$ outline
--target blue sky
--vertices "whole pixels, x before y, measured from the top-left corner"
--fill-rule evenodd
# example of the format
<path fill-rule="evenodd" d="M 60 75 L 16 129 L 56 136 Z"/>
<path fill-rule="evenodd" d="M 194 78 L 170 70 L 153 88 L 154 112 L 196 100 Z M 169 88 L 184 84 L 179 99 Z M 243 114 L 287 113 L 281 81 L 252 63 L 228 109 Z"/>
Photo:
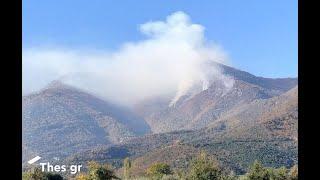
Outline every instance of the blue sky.
<path fill-rule="evenodd" d="M 145 38 L 138 30 L 139 25 L 152 20 L 161 20 L 176 11 L 182 11 L 189 15 L 194 23 L 200 24 L 205 27 L 205 33 L 206 39 L 221 45 L 228 54 L 234 66 L 259 76 L 270 77 L 296 77 L 298 64 L 297 39 L 297 0 L 270 0 L 266 1 L 250 0 L 229 0 L 225 1 L 211 0 L 196 1 L 168 0 L 155 1 L 145 0 L 128 1 L 120 0 L 116 1 L 106 0 L 23 0 L 23 48 L 47 46 L 55 46 L 71 48 L 106 49 L 116 49 L 125 42 L 132 41 L 138 41 Z"/>

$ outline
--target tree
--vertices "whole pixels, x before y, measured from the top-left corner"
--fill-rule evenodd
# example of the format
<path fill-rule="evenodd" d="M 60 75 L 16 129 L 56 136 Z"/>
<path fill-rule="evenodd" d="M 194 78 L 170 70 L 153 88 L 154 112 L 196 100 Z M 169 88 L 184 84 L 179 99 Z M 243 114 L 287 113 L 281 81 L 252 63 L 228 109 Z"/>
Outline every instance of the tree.
<path fill-rule="evenodd" d="M 106 180 L 119 179 L 119 178 L 115 176 L 114 171 L 113 171 L 111 166 L 107 164 L 101 165 L 99 163 L 92 161 L 88 163 L 89 170 L 87 179 L 90 180 Z"/>
<path fill-rule="evenodd" d="M 29 172 L 23 172 L 22 175 L 22 180 L 30 180 L 31 178 L 31 173 Z"/>
<path fill-rule="evenodd" d="M 191 164 L 189 172 L 188 179 L 195 180 L 212 180 L 221 179 L 222 175 L 222 173 L 219 167 L 217 162 L 210 158 L 209 158 L 205 152 L 201 152 L 199 155 Z"/>
<path fill-rule="evenodd" d="M 36 168 L 31 171 L 32 172 L 27 172 L 23 173 L 23 179 L 26 180 L 63 180 L 63 177 L 61 175 L 57 174 L 50 173 L 44 172 L 40 169 L 42 168 Z"/>
<path fill-rule="evenodd" d="M 124 177 L 125 179 L 129 179 L 130 177 L 131 163 L 131 162 L 129 158 L 125 158 L 124 161 Z"/>
<path fill-rule="evenodd" d="M 250 167 L 248 173 L 247 171 L 246 175 L 240 177 L 241 180 L 298 180 L 298 171 L 297 166 L 293 166 L 290 170 L 290 171 L 285 167 L 284 166 L 279 168 L 269 168 L 263 167 L 261 163 L 257 161 L 255 161 Z"/>
<path fill-rule="evenodd" d="M 289 173 L 288 177 L 289 175 L 289 180 L 298 180 L 298 167 L 299 166 L 295 165 L 290 169 Z"/>
<path fill-rule="evenodd" d="M 151 177 L 159 178 L 161 179 L 164 175 L 168 175 L 172 174 L 172 172 L 169 165 L 164 163 L 155 163 L 149 167 L 146 171 L 146 174 Z"/>
<path fill-rule="evenodd" d="M 104 180 L 121 179 L 117 177 L 116 177 L 114 173 L 113 168 L 109 165 L 108 164 L 100 165 L 99 163 L 92 161 L 88 163 L 88 170 L 87 174 L 83 173 L 79 174 L 76 178 L 76 180 Z"/>
<path fill-rule="evenodd" d="M 288 171 L 286 167 L 281 167 L 277 169 L 273 168 L 266 168 L 267 173 L 268 175 L 267 177 L 271 180 L 288 180 Z"/>
<path fill-rule="evenodd" d="M 39 168 L 36 168 L 32 171 L 34 172 L 31 172 L 30 176 L 30 180 L 47 180 L 46 175 L 46 173 L 45 172 L 41 172 L 43 171 Z"/>
<path fill-rule="evenodd" d="M 277 169 L 274 169 L 274 177 L 271 179 L 282 180 L 288 180 L 288 169 L 285 167 L 281 167 Z"/>
<path fill-rule="evenodd" d="M 256 160 L 253 164 L 254 165 L 251 165 L 248 172 L 246 176 L 249 180 L 269 180 L 270 178 L 269 176 L 270 174 L 266 168 L 264 168 L 260 162 Z"/>

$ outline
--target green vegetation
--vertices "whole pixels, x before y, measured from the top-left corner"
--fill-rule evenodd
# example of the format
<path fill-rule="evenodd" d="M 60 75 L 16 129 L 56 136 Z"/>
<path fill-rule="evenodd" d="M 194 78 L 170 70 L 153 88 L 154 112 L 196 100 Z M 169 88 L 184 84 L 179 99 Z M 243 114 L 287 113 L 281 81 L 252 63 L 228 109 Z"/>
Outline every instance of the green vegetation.
<path fill-rule="evenodd" d="M 298 179 L 298 174 L 297 167 L 296 165 L 291 168 L 291 170 L 286 169 L 288 168 L 283 167 L 277 168 L 278 169 L 272 168 L 263 167 L 261 163 L 257 161 L 255 161 L 251 167 L 250 166 L 249 170 L 246 175 L 242 177 L 242 180 L 291 180 Z"/>
<path fill-rule="evenodd" d="M 36 168 L 28 172 L 24 172 L 22 176 L 22 179 L 25 180 L 63 180 L 63 177 L 61 175 L 57 174 L 50 173 L 44 172 L 39 168 Z"/>
<path fill-rule="evenodd" d="M 82 173 L 75 178 L 78 180 L 105 180 L 120 179 L 115 174 L 113 169 L 110 165 L 106 164 L 100 165 L 99 163 L 92 161 L 88 163 L 88 170 L 87 174 Z"/>
<path fill-rule="evenodd" d="M 292 139 L 280 138 L 248 138 L 222 138 L 204 130 L 194 131 L 174 132 L 137 138 L 123 145 L 96 149 L 77 154 L 69 159 L 65 164 L 78 163 L 84 164 L 88 161 L 93 160 L 105 163 L 109 163 L 118 168 L 122 168 L 124 158 L 129 157 L 132 161 L 132 169 L 135 169 L 134 164 L 138 157 L 140 167 L 144 168 L 151 165 L 154 162 L 164 162 L 170 165 L 173 170 L 178 169 L 187 169 L 189 165 L 189 161 L 199 153 L 199 151 L 204 150 L 211 156 L 216 157 L 223 166 L 233 170 L 237 174 L 242 174 L 246 173 L 250 165 L 257 159 L 265 166 L 272 167 L 280 167 L 282 166 L 291 167 L 298 162 L 298 151 L 296 142 Z M 138 174 L 134 170 L 132 174 Z"/>
<path fill-rule="evenodd" d="M 147 167 L 144 174 L 136 176 L 131 175 L 132 168 L 132 164 L 129 158 L 126 158 L 123 164 L 122 171 L 118 171 L 108 164 L 100 164 L 93 161 L 89 162 L 87 171 L 79 174 L 74 178 L 77 180 L 112 180 L 116 179 L 133 180 L 298 180 L 298 166 L 295 165 L 289 169 L 285 167 L 276 168 L 266 167 L 256 160 L 248 169 L 247 173 L 240 175 L 236 175 L 232 172 L 222 167 L 218 164 L 218 161 L 209 156 L 205 152 L 201 152 L 198 156 L 193 159 L 187 170 L 176 169 L 172 170 L 169 164 L 161 162 L 157 162 Z M 42 172 L 40 168 L 36 168 L 31 171 L 23 173 L 23 180 L 61 180 L 65 179 L 61 175 Z"/>
<path fill-rule="evenodd" d="M 202 152 L 201 152 L 199 156 L 192 162 L 189 172 L 188 179 L 193 180 L 213 180 L 218 179 L 222 176 L 222 172 L 219 167 L 217 162 L 208 157 L 206 153 Z"/>
<path fill-rule="evenodd" d="M 155 163 L 149 167 L 146 171 L 147 176 L 153 179 L 162 179 L 163 176 L 167 175 L 171 175 L 172 173 L 172 171 L 169 165 L 164 163 Z"/>

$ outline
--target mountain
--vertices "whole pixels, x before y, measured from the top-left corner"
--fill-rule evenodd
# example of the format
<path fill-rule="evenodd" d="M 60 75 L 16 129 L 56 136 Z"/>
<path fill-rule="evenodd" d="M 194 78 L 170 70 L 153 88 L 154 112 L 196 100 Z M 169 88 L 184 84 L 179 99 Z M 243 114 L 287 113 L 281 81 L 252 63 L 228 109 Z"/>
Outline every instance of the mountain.
<path fill-rule="evenodd" d="M 238 80 L 239 80 L 252 84 L 254 84 L 268 90 L 271 95 L 279 95 L 291 89 L 297 85 L 298 81 L 297 80 L 299 79 L 295 78 L 270 78 L 258 77 L 247 72 L 236 69 L 232 67 L 221 64 L 217 64 L 222 70 L 225 74 L 230 76 Z"/>
<path fill-rule="evenodd" d="M 264 139 L 277 137 L 286 138 L 293 140 L 297 143 L 298 129 L 298 87 L 296 86 L 282 95 L 273 97 L 268 99 L 259 99 L 247 104 L 233 108 L 231 111 L 232 113 L 227 114 L 213 122 L 207 127 L 211 128 L 216 129 L 224 133 L 224 136 L 235 138 L 249 139 L 252 138 L 263 137 Z"/>
<path fill-rule="evenodd" d="M 114 105 L 85 92 L 57 81 L 55 81 L 39 92 L 23 97 L 22 102 L 23 115 L 22 119 L 23 131 L 23 161 L 27 160 L 33 156 L 37 155 L 49 159 L 55 157 L 62 158 L 70 155 L 74 153 L 90 149 L 96 147 L 114 144 L 118 143 L 128 138 L 149 133 L 150 129 L 148 125 L 141 118 L 125 108 Z"/>
<path fill-rule="evenodd" d="M 105 147 L 94 149 L 68 157 L 65 161 L 69 163 L 76 162 L 85 163 L 90 160 L 112 163 L 116 167 L 120 167 L 123 159 L 129 156 L 133 161 L 133 167 L 138 174 L 144 172 L 145 168 L 155 162 L 165 162 L 169 164 L 174 168 L 186 168 L 188 164 L 196 154 L 203 150 L 207 151 L 209 155 L 217 159 L 223 167 L 241 173 L 245 172 L 250 164 L 257 159 L 267 166 L 277 167 L 284 166 L 290 167 L 298 161 L 297 137 L 298 119 L 297 113 L 298 108 L 297 87 L 295 87 L 284 94 L 267 99 L 262 99 L 254 101 L 247 105 L 242 107 L 233 114 L 227 117 L 218 120 L 207 127 L 197 130 L 184 130 L 172 132 L 147 135 L 135 138 L 117 145 L 110 147 Z M 258 108 L 259 112 L 255 112 Z"/>
<path fill-rule="evenodd" d="M 263 99 L 267 99 L 281 94 L 287 91 L 297 85 L 297 78 L 282 78 L 276 79 L 257 77 L 253 75 L 222 64 L 217 64 L 222 71 L 233 80 L 233 86 L 229 89 L 225 87 L 224 82 L 218 81 L 213 81 L 207 90 L 204 90 L 196 94 L 188 95 L 188 94 L 180 98 L 174 106 L 169 106 L 170 102 L 170 98 L 166 97 L 157 97 L 149 99 L 139 103 L 135 107 L 135 112 L 144 118 L 150 126 L 154 133 L 160 133 L 181 130 L 185 130 L 200 129 L 205 127 L 217 120 L 229 114 L 233 114 L 234 108 L 239 108 L 256 100 Z"/>
<path fill-rule="evenodd" d="M 208 89 L 190 97 L 183 97 L 173 106 L 169 106 L 170 98 L 166 97 L 156 97 L 137 104 L 135 111 L 145 118 L 151 127 L 154 134 L 134 138 L 114 146 L 94 149 L 68 157 L 65 162 L 80 162 L 84 163 L 90 160 L 112 163 L 115 167 L 120 167 L 123 159 L 129 156 L 133 161 L 133 166 L 137 173 L 142 173 L 144 169 L 154 162 L 164 161 L 174 168 L 185 168 L 190 161 L 199 151 L 204 150 L 211 156 L 219 160 L 222 166 L 241 174 L 247 170 L 248 166 L 256 159 L 260 160 L 264 165 L 275 167 L 285 166 L 289 167 L 298 162 L 298 146 L 297 142 L 298 132 L 298 87 L 296 78 L 273 79 L 257 77 L 245 72 L 221 65 L 227 74 L 234 79 L 233 87 L 226 93 L 219 82 L 214 82 Z"/>
<path fill-rule="evenodd" d="M 277 79 L 258 77 L 251 74 L 222 64 L 218 64 L 222 72 L 232 80 L 232 87 L 226 88 L 224 81 L 211 81 L 210 86 L 204 90 L 198 86 L 194 92 L 183 95 L 171 106 L 172 96 L 152 97 L 136 104 L 133 109 L 129 110 L 115 105 L 75 88 L 56 81 L 38 93 L 23 97 L 23 148 L 24 156 L 40 155 L 48 158 L 59 157 L 62 164 L 80 163 L 84 164 L 92 160 L 111 163 L 116 167 L 121 167 L 124 158 L 129 157 L 133 160 L 133 167 L 137 174 L 143 173 L 146 167 L 155 162 L 164 161 L 174 169 L 185 169 L 194 156 L 204 149 L 212 157 L 218 160 L 221 165 L 238 173 L 242 173 L 246 171 L 249 164 L 258 158 L 264 165 L 274 167 L 285 166 L 289 167 L 297 163 L 298 148 L 297 144 L 298 130 L 298 93 L 297 78 L 281 78 Z"/>

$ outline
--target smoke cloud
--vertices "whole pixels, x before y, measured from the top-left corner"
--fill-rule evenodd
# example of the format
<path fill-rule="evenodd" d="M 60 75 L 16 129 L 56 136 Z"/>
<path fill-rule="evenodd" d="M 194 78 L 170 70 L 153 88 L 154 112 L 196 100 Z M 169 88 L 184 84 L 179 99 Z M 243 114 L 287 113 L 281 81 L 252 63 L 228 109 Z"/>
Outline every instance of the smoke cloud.
<path fill-rule="evenodd" d="M 213 62 L 228 64 L 228 60 L 226 55 L 218 45 L 210 43 L 205 39 L 203 26 L 192 23 L 190 17 L 183 12 L 175 12 L 167 17 L 165 21 L 153 21 L 140 25 L 140 31 L 147 37 L 141 41 L 124 43 L 118 50 L 112 52 L 104 51 L 90 51 L 73 49 L 45 48 L 36 48 L 24 49 L 23 54 L 23 93 L 26 94 L 36 91 L 47 85 L 50 81 L 59 79 L 66 83 L 93 93 L 116 103 L 129 106 L 146 98 L 164 95 L 172 95 L 172 100 L 170 105 L 174 105 L 179 98 L 187 93 L 194 86 L 200 84 L 201 90 L 207 89 L 212 81 L 217 80 L 223 80 L 228 87 L 232 83 L 232 79 L 226 77 L 216 65 L 212 64 L 208 67 L 208 63 Z"/>

